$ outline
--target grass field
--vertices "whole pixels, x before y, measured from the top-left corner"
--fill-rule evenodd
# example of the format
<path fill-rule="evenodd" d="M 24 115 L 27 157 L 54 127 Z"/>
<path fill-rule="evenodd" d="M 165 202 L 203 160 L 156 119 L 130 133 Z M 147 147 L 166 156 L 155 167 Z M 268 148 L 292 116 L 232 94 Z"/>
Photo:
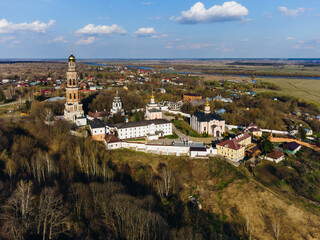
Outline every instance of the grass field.
<path fill-rule="evenodd" d="M 280 95 L 287 95 L 297 97 L 302 99 L 320 104 L 320 80 L 303 79 L 295 78 L 266 78 L 260 77 L 255 79 L 261 81 L 273 83 L 279 86 L 282 89 L 278 91 L 263 89 L 254 89 L 255 92 L 265 92 L 270 91 L 278 93 Z M 206 75 L 202 75 L 204 80 L 213 80 L 217 81 L 222 79 L 227 80 L 250 81 L 252 79 L 248 77 L 232 76 L 220 76 Z"/>
<path fill-rule="evenodd" d="M 282 89 L 279 91 L 275 91 L 283 95 L 288 95 L 304 99 L 308 101 L 314 102 L 320 104 L 320 80 L 295 79 L 273 78 L 258 78 L 263 81 L 273 83 L 279 86 Z M 260 92 L 263 91 L 267 91 L 269 90 L 261 89 Z"/>

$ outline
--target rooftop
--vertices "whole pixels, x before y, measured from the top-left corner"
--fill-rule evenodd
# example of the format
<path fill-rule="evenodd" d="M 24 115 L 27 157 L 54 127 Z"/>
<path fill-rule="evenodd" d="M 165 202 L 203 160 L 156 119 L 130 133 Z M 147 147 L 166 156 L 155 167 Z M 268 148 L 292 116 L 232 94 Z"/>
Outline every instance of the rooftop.
<path fill-rule="evenodd" d="M 300 144 L 299 144 L 296 142 L 290 142 L 286 143 L 283 147 L 283 149 L 285 149 L 293 151 L 297 149 L 299 146 L 300 148 Z"/>
<path fill-rule="evenodd" d="M 219 146 L 221 146 L 229 148 L 234 150 L 238 150 L 242 148 L 244 148 L 244 146 L 239 144 L 236 140 L 237 139 L 228 139 L 230 140 L 225 140 L 219 143 L 216 144 Z"/>
<path fill-rule="evenodd" d="M 284 156 L 283 153 L 282 153 L 278 151 L 274 151 L 272 152 L 267 154 L 268 159 L 269 158 L 276 159 L 282 158 L 280 157 Z"/>
<path fill-rule="evenodd" d="M 95 118 L 94 120 L 90 120 L 88 121 L 91 128 L 104 128 L 106 125 L 103 121 Z"/>
<path fill-rule="evenodd" d="M 196 117 L 197 117 L 198 121 L 201 122 L 208 122 L 212 120 L 217 120 L 221 121 L 224 120 L 220 115 L 213 113 L 205 114 L 207 113 L 201 112 L 197 112 L 192 115 Z"/>

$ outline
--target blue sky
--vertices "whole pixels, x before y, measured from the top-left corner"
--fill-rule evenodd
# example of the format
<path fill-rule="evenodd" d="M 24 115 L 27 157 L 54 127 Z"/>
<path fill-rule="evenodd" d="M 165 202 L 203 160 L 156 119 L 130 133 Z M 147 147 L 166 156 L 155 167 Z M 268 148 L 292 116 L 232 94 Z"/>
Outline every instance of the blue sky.
<path fill-rule="evenodd" d="M 8 1 L 2 0 L 0 4 L 0 58 L 65 58 L 69 53 L 71 44 L 77 58 L 241 58 L 249 57 L 268 58 L 273 57 L 288 58 L 292 57 L 309 58 L 318 58 L 320 54 L 320 0 L 268 0 L 264 1 L 254 0 L 238 0 L 234 1 L 212 0 L 195 1 L 191 0 L 86 0 L 12 0 Z"/>

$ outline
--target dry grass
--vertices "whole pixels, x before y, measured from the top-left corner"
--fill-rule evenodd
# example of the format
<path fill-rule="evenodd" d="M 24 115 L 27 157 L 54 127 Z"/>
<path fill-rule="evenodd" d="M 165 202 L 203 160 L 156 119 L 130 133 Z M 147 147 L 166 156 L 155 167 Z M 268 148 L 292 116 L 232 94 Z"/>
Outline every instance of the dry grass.
<path fill-rule="evenodd" d="M 314 212 L 309 211 L 304 208 L 302 202 L 293 202 L 284 196 L 277 194 L 257 183 L 252 178 L 243 167 L 235 168 L 222 160 L 214 159 L 192 159 L 184 157 L 163 156 L 140 153 L 124 150 L 121 150 L 112 152 L 113 158 L 128 164 L 134 168 L 141 164 L 146 166 L 149 165 L 156 173 L 159 163 L 166 163 L 174 170 L 178 180 L 183 187 L 180 196 L 182 200 L 187 199 L 191 189 L 199 195 L 203 208 L 208 211 L 217 215 L 221 216 L 221 220 L 237 226 L 241 231 L 246 228 L 246 219 L 249 218 L 251 235 L 255 239 L 267 240 L 274 239 L 272 225 L 275 221 L 279 221 L 281 225 L 280 239 L 320 239 L 320 210 L 315 207 L 313 208 Z"/>

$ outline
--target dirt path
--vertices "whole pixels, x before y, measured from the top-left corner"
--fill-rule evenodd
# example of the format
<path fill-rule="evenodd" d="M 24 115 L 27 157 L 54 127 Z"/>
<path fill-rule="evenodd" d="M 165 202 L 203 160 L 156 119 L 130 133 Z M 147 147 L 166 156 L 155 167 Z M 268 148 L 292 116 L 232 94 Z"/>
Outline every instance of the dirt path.
<path fill-rule="evenodd" d="M 301 145 L 312 149 L 316 151 L 320 151 L 320 147 L 319 149 L 317 146 L 310 144 L 306 142 L 301 141 L 296 139 L 284 138 L 277 138 L 271 137 L 270 140 L 272 142 L 296 142 Z"/>

